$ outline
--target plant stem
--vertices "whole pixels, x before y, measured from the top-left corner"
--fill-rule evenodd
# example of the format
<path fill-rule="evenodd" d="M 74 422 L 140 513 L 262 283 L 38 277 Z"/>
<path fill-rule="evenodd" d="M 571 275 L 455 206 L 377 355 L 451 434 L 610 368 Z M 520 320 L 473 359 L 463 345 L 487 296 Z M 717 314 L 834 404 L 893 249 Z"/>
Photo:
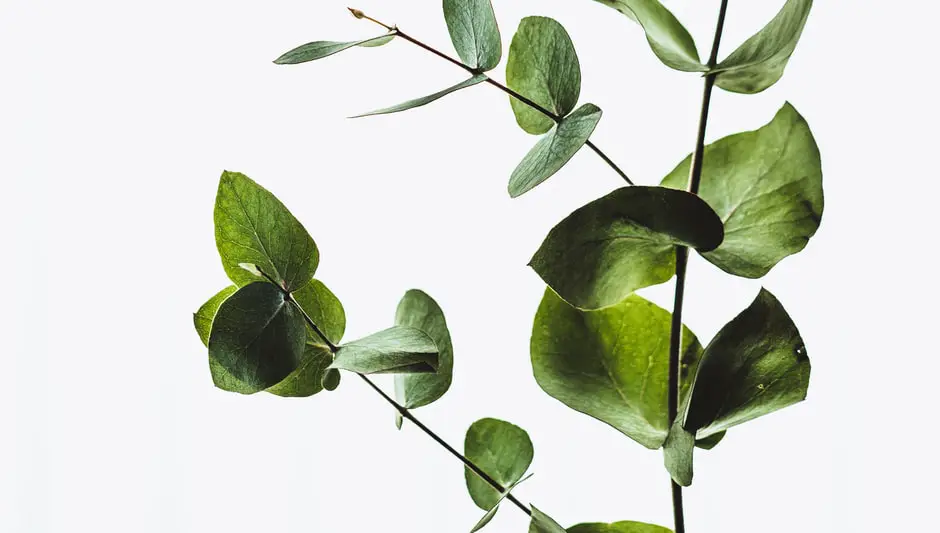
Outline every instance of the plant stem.
<path fill-rule="evenodd" d="M 687 247 L 676 247 L 676 284 L 670 336 L 668 409 L 670 429 L 678 414 L 680 384 L 680 356 L 682 341 L 682 313 L 689 251 Z M 708 73 L 705 77 L 703 95 L 695 147 L 691 164 L 688 191 L 694 194 L 698 194 L 703 169 L 705 138 L 712 91 L 715 83 L 716 74 Z M 728 0 L 722 0 L 710 55 L 707 65 L 709 71 L 715 67 L 728 6 Z M 674 515 L 675 533 L 685 533 L 682 488 L 672 479 L 671 487 Z"/>
<path fill-rule="evenodd" d="M 382 27 L 409 42 L 463 69 L 472 75 L 479 75 L 484 73 L 478 69 L 475 69 L 448 55 L 418 40 L 402 31 L 396 26 L 391 26 L 366 15 L 359 10 L 348 8 L 353 15 L 357 18 L 368 20 Z M 487 76 L 485 80 L 486 82 L 541 113 L 558 124 L 563 118 L 503 84 Z M 629 185 L 635 184 L 622 169 L 617 165 L 599 148 L 589 139 L 584 144 L 591 149 L 606 163 Z"/>

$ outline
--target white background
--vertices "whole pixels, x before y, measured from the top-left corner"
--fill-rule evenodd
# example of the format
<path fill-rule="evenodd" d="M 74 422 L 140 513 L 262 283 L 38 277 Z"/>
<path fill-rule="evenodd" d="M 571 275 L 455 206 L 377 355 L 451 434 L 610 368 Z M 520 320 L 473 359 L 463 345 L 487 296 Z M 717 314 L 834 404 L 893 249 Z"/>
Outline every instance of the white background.
<path fill-rule="evenodd" d="M 192 329 L 191 312 L 227 282 L 213 246 L 212 209 L 218 176 L 224 168 L 247 173 L 284 200 L 315 238 L 323 255 L 318 275 L 343 299 L 349 319 L 347 339 L 389 326 L 399 296 L 418 286 L 436 297 L 447 314 L 456 349 L 455 385 L 442 400 L 415 413 L 456 446 L 470 422 L 488 415 L 526 427 L 537 447 L 532 478 L 516 492 L 563 523 L 633 519 L 671 525 L 669 488 L 661 457 L 542 393 L 531 376 L 527 339 L 543 285 L 525 264 L 548 230 L 570 211 L 622 184 L 614 173 L 587 150 L 552 179 L 514 202 L 504 190 L 512 169 L 535 140 L 515 126 L 506 95 L 484 84 L 406 114 L 352 121 L 346 116 L 438 90 L 463 78 L 460 70 L 403 41 L 290 68 L 271 64 L 280 53 L 312 39 L 349 40 L 377 34 L 377 28 L 349 16 L 341 1 L 4 1 L 0 5 L 0 175 L 2 179 L 3 274 L 0 415 L 0 532 L 223 532 L 467 531 L 480 515 L 465 492 L 461 465 L 412 426 L 396 433 L 391 410 L 361 383 L 347 377 L 339 391 L 299 400 L 229 394 L 211 387 L 204 350 Z M 686 323 L 706 341 L 765 285 L 779 297 L 802 330 L 814 367 L 808 402 L 732 430 L 718 449 L 697 454 L 695 485 L 686 494 L 689 532 L 825 532 L 926 530 L 935 518 L 937 362 L 935 252 L 937 199 L 936 8 L 933 2 L 818 1 L 783 81 L 756 97 L 715 91 L 708 139 L 762 126 L 787 99 L 810 121 L 823 155 L 827 207 L 820 231 L 804 252 L 784 261 L 761 281 L 732 279 L 696 257 L 690 269 Z M 505 49 L 521 16 L 554 16 L 566 26 L 578 48 L 583 72 L 582 102 L 593 101 L 606 111 L 593 139 L 640 183 L 655 184 L 692 148 L 702 80 L 660 66 L 636 24 L 589 0 L 495 1 Z M 450 52 L 439 1 L 362 0 L 358 7 Z M 725 54 L 772 17 L 783 1 L 732 1 L 723 50 Z M 667 1 L 707 53 L 719 1 Z M 506 506 L 488 531 L 526 531 L 525 515 Z M 644 293 L 668 307 L 671 283 Z"/>

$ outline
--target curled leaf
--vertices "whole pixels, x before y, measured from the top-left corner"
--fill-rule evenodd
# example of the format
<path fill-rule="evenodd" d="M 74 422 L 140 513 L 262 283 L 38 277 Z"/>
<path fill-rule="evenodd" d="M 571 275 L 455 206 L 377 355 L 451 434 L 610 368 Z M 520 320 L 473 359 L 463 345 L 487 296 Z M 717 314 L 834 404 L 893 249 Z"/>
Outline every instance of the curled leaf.
<path fill-rule="evenodd" d="M 672 13 L 657 0 L 595 0 L 620 12 L 641 26 L 654 53 L 666 65 L 677 70 L 691 72 L 702 72 L 707 69 L 701 62 L 693 39 L 687 30 Z"/>
<path fill-rule="evenodd" d="M 424 332 L 412 327 L 396 326 L 340 346 L 330 367 L 364 374 L 385 373 L 406 373 L 435 372 L 438 366 L 438 349 L 433 340 Z"/>

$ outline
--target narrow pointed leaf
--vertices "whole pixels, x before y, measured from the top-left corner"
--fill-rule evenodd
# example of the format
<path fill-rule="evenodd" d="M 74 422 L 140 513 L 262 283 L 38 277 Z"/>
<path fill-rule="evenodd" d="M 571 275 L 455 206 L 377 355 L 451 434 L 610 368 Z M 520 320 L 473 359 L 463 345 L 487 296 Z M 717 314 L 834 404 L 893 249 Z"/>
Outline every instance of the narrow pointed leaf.
<path fill-rule="evenodd" d="M 231 286 L 222 290 L 201 306 L 194 316 L 194 324 L 201 341 L 207 348 L 212 323 L 220 305 L 237 290 L 237 286 Z M 250 394 L 256 391 L 235 378 L 214 359 L 210 355 L 208 359 L 211 377 L 215 386 L 223 390 L 244 394 Z"/>
<path fill-rule="evenodd" d="M 501 57 L 501 39 L 495 15 L 490 0 L 443 0 L 444 17 L 454 46 L 463 63 L 472 68 L 487 71 L 497 67 Z"/>
<path fill-rule="evenodd" d="M 550 517 L 538 509 L 534 505 L 530 507 L 532 512 L 529 529 L 529 533 L 566 533 L 566 530 Z"/>
<path fill-rule="evenodd" d="M 726 431 L 720 431 L 722 432 L 715 433 L 707 437 L 695 440 L 695 447 L 706 450 L 711 450 L 721 442 L 724 438 L 726 434 Z"/>
<path fill-rule="evenodd" d="M 380 109 L 353 116 L 352 118 L 358 118 L 370 116 L 395 113 L 426 105 L 451 93 L 480 83 L 486 80 L 487 76 L 483 74 L 478 74 L 457 84 L 430 95 L 408 101 L 385 108 Z"/>
<path fill-rule="evenodd" d="M 569 305 L 548 288 L 536 314 L 531 341 L 531 360 L 536 381 L 546 393 L 570 407 L 606 423 L 648 448 L 657 449 L 664 443 L 669 427 L 667 411 L 671 314 L 637 295 L 632 295 L 616 305 L 595 311 L 583 311 Z M 701 345 L 688 329 L 683 329 L 681 355 L 681 400 L 686 397 L 691 377 L 702 353 Z"/>
<path fill-rule="evenodd" d="M 777 299 L 763 288 L 753 303 L 719 332 L 706 349 L 694 381 L 684 426 L 699 438 L 706 438 L 733 426 L 781 409 L 805 399 L 808 387 L 811 367 L 803 341 L 795 325 Z"/>
<path fill-rule="evenodd" d="M 395 325 L 415 328 L 423 332 L 433 340 L 439 354 L 437 372 L 422 374 L 404 374 L 395 376 L 395 395 L 400 404 L 409 409 L 425 406 L 439 399 L 450 388 L 453 371 L 453 349 L 450 334 L 441 308 L 429 295 L 419 290 L 409 290 L 399 302 L 395 319 Z"/>
<path fill-rule="evenodd" d="M 495 515 L 498 510 L 500 504 L 512 491 L 516 487 L 523 482 L 532 477 L 531 473 L 511 485 L 501 494 L 496 504 L 488 511 L 484 515 L 475 525 L 471 530 L 470 533 L 475 533 L 487 525 Z"/>
<path fill-rule="evenodd" d="M 672 533 L 672 530 L 661 526 L 645 523 L 630 521 L 622 521 L 613 523 L 585 523 L 576 525 L 568 528 L 567 533 Z"/>
<path fill-rule="evenodd" d="M 510 46 L 506 76 L 509 87 L 559 117 L 563 117 L 573 110 L 579 97 L 581 78 L 580 66 L 574 47 L 566 30 L 555 20 L 545 17 L 527 17 L 522 20 Z M 518 124 L 525 131 L 532 134 L 542 134 L 550 130 L 554 123 L 552 119 L 521 101 L 511 97 L 510 102 Z"/>
<path fill-rule="evenodd" d="M 279 383 L 300 365 L 303 357 L 305 336 L 305 323 L 299 311 L 286 300 L 281 290 L 268 282 L 257 282 L 244 286 L 222 302 L 212 323 L 208 345 L 210 357 L 214 359 L 235 378 L 243 383 L 253 391 L 258 391 Z"/>
<path fill-rule="evenodd" d="M 693 456 L 695 445 L 695 435 L 683 428 L 681 418 L 677 418 L 670 430 L 664 443 L 664 464 L 671 477 L 678 485 L 686 487 L 691 485 L 693 476 Z"/>
<path fill-rule="evenodd" d="M 788 0 L 779 13 L 759 32 L 743 43 L 713 70 L 719 72 L 716 78 L 716 85 L 731 92 L 751 94 L 761 92 L 776 83 L 782 76 L 785 68 L 798 43 L 813 4 L 813 0 Z"/>
<path fill-rule="evenodd" d="M 707 69 L 701 63 L 695 43 L 688 31 L 669 10 L 657 0 L 595 0 L 622 13 L 642 27 L 649 43 L 656 56 L 666 65 L 677 70 L 689 72 L 701 72 Z"/>
<path fill-rule="evenodd" d="M 380 36 L 357 41 L 340 42 L 328 41 L 316 41 L 305 44 L 291 50 L 278 57 L 274 62 L 277 64 L 296 64 L 308 62 L 324 58 L 355 46 L 370 47 L 380 46 L 385 44 L 392 40 L 395 34 L 385 34 Z"/>
<path fill-rule="evenodd" d="M 802 250 L 819 227 L 824 205 L 820 156 L 816 143 L 807 123 L 790 104 L 785 104 L 768 125 L 757 130 L 726 137 L 708 146 L 704 153 L 704 167 L 699 195 L 714 209 L 724 222 L 725 237 L 718 249 L 702 254 L 706 259 L 728 273 L 749 278 L 760 278 L 782 259 Z M 663 179 L 662 185 L 683 190 L 688 179 L 690 157 Z"/>
<path fill-rule="evenodd" d="M 385 373 L 402 373 L 435 372 L 438 366 L 438 350 L 433 340 L 424 332 L 412 327 L 395 326 L 364 338 L 353 341 L 340 347 L 330 367 L 364 374 Z"/>
<path fill-rule="evenodd" d="M 602 111 L 594 104 L 585 104 L 565 118 L 538 141 L 523 159 L 512 173 L 508 189 L 511 197 L 515 198 L 529 191 L 553 175 L 565 165 L 589 139 L 601 117 Z"/>
<path fill-rule="evenodd" d="M 690 193 L 661 187 L 632 186 L 619 189 L 578 209 L 553 228 L 529 264 L 551 288 L 572 305 L 585 309 L 597 309 L 618 303 L 637 289 L 665 282 L 673 276 L 675 269 L 675 245 L 682 245 L 708 251 L 719 246 L 723 237 L 723 227 L 718 215 L 699 197 Z"/>
<path fill-rule="evenodd" d="M 214 213 L 216 243 L 226 273 L 235 284 L 241 286 L 258 281 L 258 277 L 240 267 L 241 263 L 254 264 L 289 291 L 297 290 L 312 279 L 319 262 L 319 254 L 316 244 L 304 228 L 275 196 L 243 174 L 225 171 L 220 178 Z"/>
<path fill-rule="evenodd" d="M 534 450 L 528 434 L 522 429 L 508 422 L 491 418 L 484 418 L 473 423 L 468 430 L 465 438 L 464 451 L 465 457 L 478 466 L 494 480 L 505 488 L 513 485 L 521 479 L 530 465 L 534 455 Z M 465 477 L 468 490 L 475 504 L 486 512 L 493 509 L 501 499 L 501 494 L 471 470 L 465 468 Z"/>

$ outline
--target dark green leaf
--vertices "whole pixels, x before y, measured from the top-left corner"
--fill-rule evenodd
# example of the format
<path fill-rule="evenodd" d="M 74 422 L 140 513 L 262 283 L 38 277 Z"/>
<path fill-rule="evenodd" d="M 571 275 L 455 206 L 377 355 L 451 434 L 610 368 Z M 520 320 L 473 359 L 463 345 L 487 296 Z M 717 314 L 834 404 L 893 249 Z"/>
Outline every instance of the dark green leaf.
<path fill-rule="evenodd" d="M 788 61 L 796 47 L 813 4 L 813 0 L 788 0 L 780 12 L 759 32 L 747 40 L 718 65 L 713 71 L 719 72 L 716 78 L 716 85 L 728 91 L 750 94 L 761 92 L 776 83 L 782 76 Z"/>
<path fill-rule="evenodd" d="M 285 53 L 274 61 L 277 64 L 297 64 L 321 59 L 355 46 L 371 47 L 380 46 L 389 42 L 394 36 L 394 34 L 386 34 L 380 36 L 358 41 L 343 42 L 323 41 L 317 41 L 304 44 Z"/>
<path fill-rule="evenodd" d="M 498 65 L 501 57 L 501 39 L 497 23 L 490 0 L 443 0 L 443 9 L 445 20 L 454 46 L 463 63 L 471 68 L 486 71 L 493 69 Z"/>
<path fill-rule="evenodd" d="M 239 266 L 242 262 L 255 265 L 289 291 L 297 290 L 310 281 L 315 273 L 319 259 L 318 247 L 304 228 L 276 197 L 243 174 L 225 171 L 220 178 L 214 214 L 216 243 L 226 272 L 231 280 L 241 286 L 257 281 L 258 277 Z"/>
<path fill-rule="evenodd" d="M 707 69 L 701 64 L 694 40 L 684 26 L 678 21 L 674 15 L 657 0 L 595 0 L 617 10 L 639 24 L 645 31 L 649 44 L 654 52 L 665 65 L 677 70 L 691 72 L 701 72 Z"/>
<path fill-rule="evenodd" d="M 690 193 L 661 187 L 632 186 L 619 189 L 578 209 L 553 228 L 530 262 L 530 266 L 567 302 L 584 309 L 597 309 L 618 303 L 637 289 L 665 282 L 675 273 L 675 245 L 682 245 L 704 250 L 714 249 L 722 242 L 723 228 L 718 215 L 699 197 Z"/>
<path fill-rule="evenodd" d="M 586 523 L 575 525 L 567 530 L 568 533 L 672 533 L 672 530 L 664 527 L 651 524 L 631 521 L 622 521 L 608 524 L 604 523 Z"/>
<path fill-rule="evenodd" d="M 478 84 L 486 80 L 487 76 L 483 74 L 478 74 L 457 84 L 430 95 L 411 100 L 392 106 L 372 111 L 351 117 L 356 118 L 385 114 L 389 114 L 399 112 L 426 105 L 440 98 L 458 90 Z"/>
<path fill-rule="evenodd" d="M 729 136 L 710 145 L 705 149 L 702 181 L 699 193 L 720 216 L 725 225 L 725 237 L 720 247 L 702 255 L 709 261 L 728 273 L 749 278 L 760 278 L 782 259 L 803 249 L 818 228 L 824 208 L 820 155 L 812 134 L 806 122 L 790 104 L 785 104 L 770 123 L 758 130 Z M 685 189 L 689 173 L 689 157 L 662 181 L 663 186 Z"/>
<path fill-rule="evenodd" d="M 693 456 L 695 445 L 695 435 L 683 428 L 681 418 L 677 418 L 670 430 L 664 443 L 664 464 L 672 479 L 680 486 L 691 486 L 693 475 Z"/>
<path fill-rule="evenodd" d="M 601 117 L 602 111 L 593 104 L 584 104 L 554 127 L 549 133 L 542 137 L 523 159 L 512 173 L 508 189 L 511 197 L 515 198 L 527 192 L 550 177 L 565 165 L 585 143 L 589 139 Z"/>
<path fill-rule="evenodd" d="M 223 301 L 236 292 L 237 287 L 231 286 L 222 290 L 201 306 L 194 316 L 194 324 L 201 341 L 207 347 L 213 319 Z M 214 359 L 209 357 L 210 374 L 216 387 L 226 391 L 249 394 L 256 391 L 235 378 Z"/>
<path fill-rule="evenodd" d="M 527 433 L 519 427 L 504 421 L 485 417 L 473 423 L 467 431 L 464 448 L 464 456 L 478 466 L 494 480 L 505 488 L 520 480 L 531 463 L 534 453 L 534 449 Z M 489 511 L 499 503 L 501 494 L 495 489 L 469 469 L 465 469 L 465 477 L 468 490 L 475 504 L 485 511 Z"/>
<path fill-rule="evenodd" d="M 498 510 L 500 503 L 511 493 L 514 488 L 531 477 L 532 477 L 532 473 L 511 485 L 501 494 L 496 504 L 488 511 L 485 514 L 476 524 L 472 529 L 470 533 L 474 533 L 480 530 L 490 522 Z"/>
<path fill-rule="evenodd" d="M 555 20 L 545 17 L 526 17 L 521 22 L 511 43 L 507 67 L 507 83 L 509 87 L 559 117 L 563 117 L 573 110 L 579 97 L 581 77 L 580 67 L 574 47 L 566 30 Z M 531 134 L 544 134 L 555 124 L 553 120 L 524 102 L 511 98 L 511 105 L 520 128 Z"/>
<path fill-rule="evenodd" d="M 715 433 L 707 437 L 701 439 L 697 439 L 695 443 L 696 447 L 706 450 L 710 450 L 714 448 L 719 443 L 722 441 L 726 434 L 726 431 L 720 431 L 722 432 Z"/>
<path fill-rule="evenodd" d="M 330 367 L 364 374 L 383 373 L 408 373 L 435 372 L 438 367 L 438 350 L 433 340 L 422 331 L 411 327 L 395 326 L 364 338 L 353 341 L 340 347 Z"/>
<path fill-rule="evenodd" d="M 664 443 L 668 429 L 668 353 L 670 341 L 671 314 L 652 303 L 634 294 L 614 306 L 595 311 L 583 311 L 569 305 L 548 288 L 536 315 L 531 341 L 531 358 L 536 381 L 545 392 L 574 409 L 605 422 L 648 448 L 657 449 Z M 702 351 L 701 345 L 690 331 L 684 328 L 681 358 L 682 399 L 686 396 L 690 381 Z"/>
<path fill-rule="evenodd" d="M 721 329 L 706 349 L 693 384 L 684 427 L 702 439 L 736 425 L 783 408 L 805 399 L 810 378 L 810 364 L 803 341 L 795 325 L 777 299 L 769 292 L 762 289 L 755 301 L 743 312 Z"/>
<path fill-rule="evenodd" d="M 333 369 L 327 369 L 322 378 L 322 388 L 328 391 L 332 391 L 336 389 L 339 385 L 341 380 L 341 374 L 339 370 Z"/>
<path fill-rule="evenodd" d="M 222 302 L 212 323 L 208 345 L 210 357 L 214 359 L 235 378 L 242 382 L 254 392 L 279 383 L 301 364 L 304 350 L 305 324 L 300 312 L 286 300 L 280 289 L 267 282 L 257 282 L 244 286 Z"/>
<path fill-rule="evenodd" d="M 437 372 L 432 374 L 404 374 L 395 376 L 395 392 L 397 400 L 406 408 L 411 409 L 427 405 L 439 399 L 450 388 L 453 371 L 453 349 L 450 335 L 442 310 L 430 296 L 419 290 L 409 290 L 399 302 L 395 319 L 395 325 L 415 328 L 427 334 L 434 342 L 439 353 Z"/>
<path fill-rule="evenodd" d="M 278 383 L 266 389 L 267 392 L 284 397 L 309 397 L 323 390 L 324 377 L 332 360 L 332 354 L 328 348 L 321 344 L 313 344 L 308 342 L 305 346 L 302 360 L 296 369 Z M 308 328 L 308 338 L 310 333 Z"/>
<path fill-rule="evenodd" d="M 535 506 L 531 506 L 531 511 L 532 511 L 529 529 L 529 533 L 566 533 L 566 530 L 550 517 L 539 510 Z"/>

